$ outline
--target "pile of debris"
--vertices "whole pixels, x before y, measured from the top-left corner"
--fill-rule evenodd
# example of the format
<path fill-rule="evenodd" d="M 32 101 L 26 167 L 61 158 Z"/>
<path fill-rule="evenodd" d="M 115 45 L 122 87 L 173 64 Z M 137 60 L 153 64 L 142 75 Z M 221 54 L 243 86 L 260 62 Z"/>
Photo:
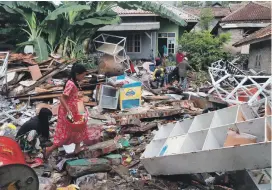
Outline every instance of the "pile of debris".
<path fill-rule="evenodd" d="M 118 190 L 145 189 L 173 190 L 178 189 L 249 189 L 253 186 L 266 185 L 271 182 L 267 170 L 256 171 L 251 169 L 267 168 L 271 166 L 268 154 L 271 147 L 271 99 L 267 96 L 263 96 L 249 104 L 238 104 L 230 107 L 225 96 L 221 96 L 218 89 L 227 89 L 238 90 L 233 85 L 226 87 L 232 81 L 227 76 L 223 86 L 217 85 L 216 80 L 221 77 L 220 72 L 224 64 L 215 72 L 211 72 L 213 87 L 209 83 L 196 91 L 183 92 L 178 86 L 167 86 L 160 89 L 153 89 L 145 85 L 144 75 L 136 73 L 125 74 L 106 78 L 95 71 L 91 71 L 81 85 L 85 96 L 84 101 L 84 107 L 88 109 L 89 114 L 87 139 L 82 143 L 88 148 L 78 155 L 71 155 L 75 148 L 74 144 L 61 147 L 51 155 L 47 163 L 39 162 L 30 165 L 35 171 L 39 177 L 40 189 L 57 189 L 61 190 L 74 189 L 114 189 Z M 7 81 L 10 98 L 0 97 L 0 121 L 3 125 L 0 129 L 0 135 L 14 138 L 17 130 L 26 121 L 38 113 L 43 106 L 52 110 L 54 116 L 51 121 L 50 132 L 54 134 L 57 118 L 59 101 L 58 97 L 62 94 L 64 84 L 68 76 L 69 68 L 74 61 L 67 61 L 53 57 L 37 65 L 32 55 L 10 54 L 7 64 Z M 116 46 L 117 50 L 109 47 L 99 48 L 103 51 L 107 51 L 115 59 L 119 59 L 118 55 L 123 49 Z M 248 181 L 236 180 L 248 175 Z M 234 92 L 229 95 L 234 105 Z M 236 172 L 247 168 L 248 171 Z M 210 95 L 207 92 L 214 87 Z M 243 74 L 237 72 L 237 77 Z M 257 181 L 260 175 L 262 180 Z M 252 76 L 246 79 L 251 80 Z"/>

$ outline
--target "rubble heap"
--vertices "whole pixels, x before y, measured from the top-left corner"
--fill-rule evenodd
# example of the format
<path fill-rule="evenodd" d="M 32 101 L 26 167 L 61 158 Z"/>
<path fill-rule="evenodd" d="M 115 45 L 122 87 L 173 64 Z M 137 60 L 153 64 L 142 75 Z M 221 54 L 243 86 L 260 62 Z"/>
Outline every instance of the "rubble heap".
<path fill-rule="evenodd" d="M 267 151 L 271 146 L 271 99 L 267 98 L 250 105 L 246 104 L 220 109 L 228 106 L 226 102 L 221 101 L 205 93 L 213 87 L 202 87 L 202 92 L 183 92 L 178 87 L 172 86 L 154 90 L 147 87 L 142 88 L 143 82 L 138 74 L 116 76 L 107 79 L 93 71 L 89 71 L 90 75 L 86 77 L 81 86 L 85 95 L 84 106 L 89 111 L 88 130 L 87 139 L 82 143 L 87 149 L 77 155 L 72 155 L 75 145 L 73 144 L 61 147 L 50 156 L 48 163 L 38 162 L 30 164 L 39 177 L 40 189 L 59 189 L 106 190 L 157 189 L 161 190 L 190 189 L 238 189 L 243 188 L 248 189 L 253 185 L 268 184 L 270 180 L 266 170 L 235 172 L 236 169 L 257 169 L 256 163 L 263 168 L 268 167 L 271 160 L 267 160 Z M 58 97 L 61 95 L 70 65 L 75 62 L 52 58 L 38 65 L 32 55 L 11 54 L 8 63 L 7 76 L 8 80 L 9 98 L 0 95 L 0 121 L 3 125 L 0 129 L 0 135 L 14 138 L 17 130 L 26 121 L 38 113 L 43 106 L 52 110 L 54 116 L 51 120 L 50 132 L 53 137 L 57 119 L 57 112 L 59 103 Z M 239 158 L 232 152 L 242 148 L 254 146 L 264 156 L 265 162 L 260 163 L 250 162 L 245 166 L 239 162 Z M 243 133 L 257 137 L 248 143 L 229 143 L 228 138 L 240 138 Z M 217 159 L 222 155 L 228 160 L 231 154 L 236 161 L 234 165 L 218 165 L 221 159 Z M 236 180 L 245 175 L 250 178 L 252 183 Z M 257 176 L 262 176 L 262 180 L 256 182 Z M 229 125 L 233 129 L 234 133 L 229 131 Z M 224 153 L 228 146 L 229 153 Z M 261 145 L 266 147 L 265 151 L 262 149 Z M 247 153 L 242 158 L 246 157 L 251 154 Z M 217 132 L 218 126 L 222 129 Z M 217 151 L 216 157 L 212 155 Z M 181 148 L 183 152 L 179 155 Z"/>

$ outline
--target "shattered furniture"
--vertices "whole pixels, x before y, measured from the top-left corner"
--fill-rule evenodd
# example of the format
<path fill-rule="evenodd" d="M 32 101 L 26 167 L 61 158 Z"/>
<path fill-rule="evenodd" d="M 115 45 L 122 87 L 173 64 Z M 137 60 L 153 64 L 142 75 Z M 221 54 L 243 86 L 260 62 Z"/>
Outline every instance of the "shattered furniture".
<path fill-rule="evenodd" d="M 126 37 L 123 37 L 105 34 L 101 34 L 94 39 L 94 44 L 97 51 L 105 54 L 100 58 L 99 69 L 99 73 L 113 76 L 117 74 L 123 73 L 125 70 L 130 68 L 128 55 L 127 57 L 125 49 L 126 40 Z"/>
<path fill-rule="evenodd" d="M 126 38 L 124 37 L 117 36 L 105 34 L 101 34 L 94 39 L 95 47 L 97 51 L 113 56 L 116 63 L 120 63 L 126 60 L 126 53 L 125 48 Z"/>
<path fill-rule="evenodd" d="M 260 103 L 265 109 L 264 115 L 256 115 L 256 109 L 260 107 L 252 107 L 247 104 L 238 105 L 196 116 L 194 119 L 188 119 L 181 121 L 160 126 L 154 138 L 147 147 L 140 160 L 149 173 L 153 175 L 163 175 L 186 174 L 212 172 L 221 172 L 249 169 L 255 169 L 271 167 L 271 100 L 266 99 L 264 103 Z M 225 145 L 229 130 L 237 131 L 242 135 L 246 134 L 255 138 L 257 142 L 249 144 L 241 144 L 237 146 L 227 146 Z"/>
<path fill-rule="evenodd" d="M 101 88 L 99 103 L 99 105 L 101 108 L 108 109 L 117 109 L 119 97 L 119 93 L 121 93 L 117 89 L 111 86 L 106 85 L 102 85 Z"/>
<path fill-rule="evenodd" d="M 8 90 L 7 74 L 8 63 L 9 53 L 10 52 L 0 52 L 0 55 L 5 55 L 4 56 L 2 59 L 2 56 L 1 56 L 0 61 L 0 88 L 3 89 L 4 85 L 6 85 L 6 90 Z M 2 91 L 4 90 L 0 90 Z"/>
<path fill-rule="evenodd" d="M 271 168 L 264 168 L 266 169 L 256 170 L 247 171 L 248 176 L 249 176 L 258 190 L 267 190 L 271 189 Z"/>
<path fill-rule="evenodd" d="M 262 98 L 266 98 L 271 96 L 271 92 L 272 76 L 249 76 L 247 75 L 239 69 L 229 62 L 227 62 L 220 60 L 214 63 L 209 68 L 209 73 L 212 81 L 213 87 L 208 93 L 214 93 L 222 100 L 230 104 L 240 104 L 246 102 L 249 104 L 251 104 L 257 101 Z"/>

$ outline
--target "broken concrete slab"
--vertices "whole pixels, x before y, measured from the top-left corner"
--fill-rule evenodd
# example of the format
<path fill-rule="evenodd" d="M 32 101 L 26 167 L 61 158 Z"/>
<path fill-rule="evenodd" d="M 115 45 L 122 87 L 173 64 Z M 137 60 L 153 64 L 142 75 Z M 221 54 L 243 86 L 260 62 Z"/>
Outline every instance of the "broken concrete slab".
<path fill-rule="evenodd" d="M 137 119 L 153 118 L 157 118 L 171 116 L 181 114 L 185 112 L 182 109 L 178 108 L 162 108 L 159 110 L 150 110 L 143 112 L 139 111 L 139 113 L 122 113 L 111 116 L 117 120 L 128 119 L 138 118 Z"/>
<path fill-rule="evenodd" d="M 102 155 L 109 154 L 109 153 L 114 151 L 118 149 L 118 142 L 117 144 L 114 140 L 111 140 L 107 141 L 101 142 L 91 146 L 87 147 L 87 150 L 79 154 L 79 157 L 82 158 L 96 158 Z"/>
<path fill-rule="evenodd" d="M 85 175 L 76 179 L 76 185 L 80 187 L 81 190 L 86 190 L 101 189 L 107 189 L 107 185 L 106 183 L 107 181 L 107 173 L 94 173 L 96 174 L 91 174 Z M 106 187 L 106 188 L 102 188 L 105 187 Z"/>
<path fill-rule="evenodd" d="M 130 134 L 137 133 L 142 133 L 157 127 L 157 123 L 154 122 L 154 123 L 141 124 L 143 125 L 138 127 L 138 126 L 129 127 L 131 126 L 125 127 L 124 126 L 121 130 L 122 133 L 132 133 Z"/>
<path fill-rule="evenodd" d="M 106 172 L 111 170 L 110 162 L 108 160 L 101 158 L 93 158 L 91 159 L 80 159 L 71 161 L 67 161 L 66 169 L 68 173 L 71 177 L 77 178 L 88 174 L 100 172 Z"/>
<path fill-rule="evenodd" d="M 129 126 L 139 126 L 137 127 L 141 126 L 141 121 L 139 119 L 135 118 L 131 118 L 127 119 L 128 118 L 124 118 L 121 120 L 121 124 L 120 122 L 121 126 L 131 125 Z"/>
<path fill-rule="evenodd" d="M 116 165 L 117 166 L 121 164 L 122 160 L 122 156 L 119 154 L 108 154 L 110 155 L 106 155 L 105 158 L 109 160 L 112 165 Z"/>

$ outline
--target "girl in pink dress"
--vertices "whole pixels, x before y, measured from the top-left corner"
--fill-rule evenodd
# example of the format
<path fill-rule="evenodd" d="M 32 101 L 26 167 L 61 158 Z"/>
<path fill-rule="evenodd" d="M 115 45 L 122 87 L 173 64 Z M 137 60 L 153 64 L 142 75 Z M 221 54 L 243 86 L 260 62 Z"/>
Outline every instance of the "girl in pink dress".
<path fill-rule="evenodd" d="M 70 126 L 67 125 L 67 116 L 68 114 L 72 116 L 78 114 L 78 108 L 77 103 L 80 95 L 78 89 L 80 88 L 78 82 L 83 80 L 87 72 L 84 66 L 80 64 L 73 64 L 69 78 L 65 85 L 64 91 L 60 99 L 61 105 L 60 103 L 58 114 L 58 119 L 56 128 L 54 138 L 53 146 L 47 148 L 45 154 L 46 159 L 55 149 L 64 145 L 68 145 L 74 142 L 76 145 L 74 153 L 78 154 L 82 149 L 79 144 L 87 137 L 87 126 L 80 132 L 76 132 L 72 131 Z"/>

